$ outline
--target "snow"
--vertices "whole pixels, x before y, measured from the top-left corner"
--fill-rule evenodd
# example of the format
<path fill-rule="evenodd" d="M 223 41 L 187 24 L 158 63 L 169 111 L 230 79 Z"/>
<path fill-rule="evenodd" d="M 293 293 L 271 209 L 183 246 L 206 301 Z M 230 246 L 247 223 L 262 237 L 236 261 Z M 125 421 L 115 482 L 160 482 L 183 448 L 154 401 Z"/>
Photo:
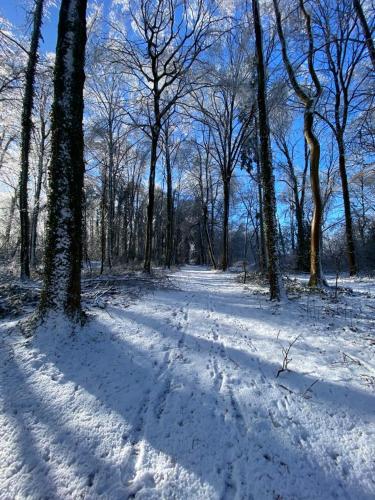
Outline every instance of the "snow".
<path fill-rule="evenodd" d="M 375 281 L 346 280 L 345 285 L 358 290 L 335 301 L 324 296 L 297 296 L 278 305 L 270 302 L 262 288 L 254 284 L 240 285 L 235 275 L 188 266 L 170 276 L 170 286 L 147 291 L 135 301 L 107 301 L 103 307 L 91 309 L 87 325 L 72 335 L 62 327 L 52 332 L 46 325 L 33 339 L 25 339 L 16 332 L 14 320 L 1 323 L 0 366 L 1 382 L 0 461 L 0 498 L 215 499 L 370 499 L 375 497 L 374 459 L 375 455 L 374 338 Z M 282 364 L 282 351 L 300 334 L 291 348 L 289 370 L 276 375 Z"/>

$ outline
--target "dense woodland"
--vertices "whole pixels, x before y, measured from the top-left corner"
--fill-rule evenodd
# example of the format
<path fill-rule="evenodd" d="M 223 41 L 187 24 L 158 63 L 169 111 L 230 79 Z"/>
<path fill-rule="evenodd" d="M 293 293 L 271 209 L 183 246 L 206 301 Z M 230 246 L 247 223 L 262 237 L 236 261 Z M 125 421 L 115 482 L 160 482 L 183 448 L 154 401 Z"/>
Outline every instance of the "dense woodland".
<path fill-rule="evenodd" d="M 5 17 L 0 17 L 0 98 L 1 262 L 17 271 L 23 279 L 43 273 L 44 285 L 40 311 L 57 308 L 73 312 L 80 309 L 80 273 L 82 267 L 109 274 L 113 268 L 141 267 L 149 274 L 154 266 L 174 267 L 188 262 L 225 270 L 236 264 L 268 276 L 272 300 L 281 297 L 281 271 L 309 272 L 311 287 L 325 286 L 324 271 L 356 273 L 373 269 L 375 262 L 374 78 L 373 7 L 371 0 L 258 1 L 160 0 L 114 1 L 109 5 L 81 0 L 61 1 L 56 53 L 41 51 L 44 19 L 57 9 L 44 0 L 25 2 L 27 26 L 12 25 Z"/>

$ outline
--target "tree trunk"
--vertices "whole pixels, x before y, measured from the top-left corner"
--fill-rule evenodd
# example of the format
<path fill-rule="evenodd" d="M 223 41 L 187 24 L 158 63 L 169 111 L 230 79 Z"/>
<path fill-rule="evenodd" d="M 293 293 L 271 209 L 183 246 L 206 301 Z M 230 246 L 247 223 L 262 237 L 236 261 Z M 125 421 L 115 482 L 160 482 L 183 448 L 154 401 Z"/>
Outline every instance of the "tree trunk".
<path fill-rule="evenodd" d="M 252 0 L 257 59 L 257 74 L 258 78 L 257 95 L 259 119 L 260 156 L 263 186 L 263 194 L 265 230 L 267 254 L 268 274 L 271 300 L 280 300 L 281 287 L 279 269 L 277 246 L 276 200 L 271 152 L 270 135 L 268 120 L 265 71 L 264 64 L 263 49 L 262 30 L 259 12 L 259 7 L 258 0 Z"/>
<path fill-rule="evenodd" d="M 106 256 L 106 209 L 107 203 L 106 199 L 107 195 L 107 179 L 106 170 L 107 169 L 103 168 L 102 176 L 103 178 L 102 191 L 100 208 L 101 220 L 100 224 L 101 238 L 101 263 L 100 274 L 103 274 Z"/>
<path fill-rule="evenodd" d="M 211 263 L 211 264 L 216 271 L 217 267 L 217 266 L 210 235 L 209 231 L 208 222 L 208 209 L 206 203 L 203 208 L 203 212 L 204 230 L 207 242 L 208 247 L 208 251 Z"/>
<path fill-rule="evenodd" d="M 173 246 L 173 196 L 172 173 L 172 168 L 170 158 L 169 144 L 168 137 L 168 133 L 166 130 L 166 136 L 165 145 L 166 149 L 165 153 L 166 165 L 167 191 L 167 215 L 166 238 L 166 266 L 169 270 L 172 264 Z"/>
<path fill-rule="evenodd" d="M 222 264 L 221 266 L 223 271 L 227 270 L 229 264 L 228 260 L 229 242 L 229 215 L 230 193 L 230 178 L 226 177 L 223 180 L 223 231 Z"/>
<path fill-rule="evenodd" d="M 292 254 L 294 254 L 296 248 L 295 237 L 295 218 L 294 214 L 295 210 L 294 211 L 294 206 L 291 202 L 290 207 L 290 227 L 291 247 Z"/>
<path fill-rule="evenodd" d="M 5 252 L 8 259 L 10 255 L 10 241 L 11 233 L 13 225 L 13 221 L 16 207 L 16 203 L 18 195 L 18 194 L 17 190 L 14 195 L 11 198 L 9 210 L 8 220 L 6 226 L 4 238 L 4 244 Z"/>
<path fill-rule="evenodd" d="M 206 263 L 206 253 L 204 243 L 204 238 L 203 238 L 201 222 L 199 221 L 198 225 L 199 239 L 199 245 L 200 249 L 199 260 L 198 264 L 201 265 L 205 265 Z"/>
<path fill-rule="evenodd" d="M 288 74 L 289 80 L 297 96 L 304 105 L 304 135 L 310 151 L 310 175 L 312 194 L 314 205 L 314 209 L 311 230 L 310 253 L 310 275 L 309 286 L 316 287 L 326 283 L 323 276 L 321 266 L 321 226 L 323 209 L 320 191 L 319 172 L 320 150 L 320 145 L 318 140 L 313 131 L 313 122 L 315 109 L 317 102 L 321 95 L 322 89 L 319 79 L 314 67 L 314 55 L 315 51 L 314 44 L 313 32 L 311 24 L 311 16 L 310 11 L 306 10 L 304 0 L 299 0 L 299 5 L 305 20 L 305 24 L 308 41 L 308 51 L 307 55 L 308 71 L 315 89 L 315 93 L 306 92 L 306 87 L 299 84 L 296 77 L 296 74 L 288 56 L 286 42 L 282 27 L 281 16 L 278 4 L 278 0 L 273 0 L 276 20 L 276 25 L 281 46 L 282 58 Z"/>
<path fill-rule="evenodd" d="M 259 210 L 258 214 L 259 226 L 259 269 L 261 273 L 264 273 L 267 265 L 266 260 L 265 236 L 264 231 L 263 205 L 263 195 L 262 182 L 260 172 L 260 166 L 257 162 L 258 176 L 258 190 Z"/>
<path fill-rule="evenodd" d="M 83 89 L 85 77 L 84 68 L 86 37 L 86 12 L 87 0 L 62 0 L 60 9 L 54 79 L 54 98 L 51 122 L 52 142 L 51 140 L 52 153 L 49 171 L 49 184 L 47 234 L 44 277 L 40 306 L 40 312 L 43 318 L 59 313 L 73 321 L 82 320 L 81 305 L 82 220 L 83 186 L 84 172 L 82 123 L 83 119 Z"/>
<path fill-rule="evenodd" d="M 148 199 L 147 212 L 146 235 L 144 271 L 150 274 L 151 270 L 152 249 L 153 231 L 154 203 L 155 195 L 155 180 L 157 156 L 157 149 L 160 130 L 157 125 L 153 130 L 152 135 L 151 152 L 150 167 L 149 180 Z"/>
<path fill-rule="evenodd" d="M 345 146 L 343 137 L 338 136 L 337 138 L 339 155 L 339 168 L 342 186 L 343 197 L 346 229 L 347 254 L 350 276 L 354 276 L 357 271 L 355 249 L 352 224 L 351 207 L 346 167 L 346 161 Z"/>
<path fill-rule="evenodd" d="M 260 149 L 258 129 L 258 119 L 255 115 L 255 145 L 256 143 L 255 152 L 255 160 L 257 168 L 257 174 L 258 200 L 259 210 L 256 217 L 258 221 L 259 231 L 259 237 L 257 233 L 258 249 L 259 271 L 264 274 L 267 266 L 267 259 L 265 241 L 264 225 L 263 196 L 262 180 L 261 176 L 260 155 Z"/>
<path fill-rule="evenodd" d="M 310 261 L 310 275 L 309 286 L 314 287 L 325 285 L 326 282 L 322 273 L 321 262 L 321 227 L 323 212 L 323 207 L 321 198 L 319 174 L 320 150 L 320 145 L 318 140 L 313 131 L 313 121 L 314 113 L 306 106 L 304 117 L 304 133 L 310 152 L 310 180 L 314 206 L 313 216 L 311 226 Z"/>
<path fill-rule="evenodd" d="M 297 270 L 308 272 L 308 260 L 307 256 L 308 252 L 307 245 L 304 218 L 304 214 L 303 209 L 299 201 L 298 194 L 297 192 L 297 198 L 295 195 L 295 214 L 297 225 Z"/>
<path fill-rule="evenodd" d="M 281 248 L 284 259 L 286 255 L 286 250 L 284 238 L 281 226 L 279 221 L 278 226 L 278 231 Z"/>
<path fill-rule="evenodd" d="M 107 249 L 106 262 L 109 269 L 113 268 L 112 267 L 113 244 L 114 224 L 114 194 L 113 177 L 114 163 L 113 146 L 112 124 L 110 121 L 109 126 L 109 152 L 108 175 L 108 193 L 107 232 L 107 241 L 106 245 Z"/>
<path fill-rule="evenodd" d="M 45 142 L 46 138 L 45 122 L 42 118 L 41 127 L 41 132 L 40 149 L 38 163 L 38 168 L 36 184 L 35 197 L 31 220 L 31 230 L 30 253 L 30 262 L 32 266 L 36 266 L 36 245 L 37 239 L 38 221 L 40 209 L 40 196 L 41 192 L 44 169 Z"/>
<path fill-rule="evenodd" d="M 208 205 L 208 201 L 210 197 L 210 188 L 209 161 L 209 155 L 207 152 L 205 160 L 205 189 L 203 186 L 203 174 L 201 162 L 199 165 L 200 167 L 199 184 L 201 200 L 203 216 L 204 231 L 207 243 L 208 248 L 208 252 L 212 267 L 216 270 L 217 266 L 213 248 L 212 240 L 209 228 L 209 220 Z M 211 191 L 211 197 L 213 194 Z"/>
<path fill-rule="evenodd" d="M 20 275 L 21 279 L 26 279 L 30 277 L 29 256 L 29 225 L 28 202 L 28 192 L 29 160 L 31 139 L 32 123 L 32 116 L 34 93 L 34 83 L 38 57 L 38 51 L 39 41 L 41 34 L 41 29 L 43 13 L 43 0 L 36 0 L 33 22 L 33 28 L 31 38 L 28 61 L 25 77 L 25 87 L 23 101 L 21 143 L 21 168 L 19 186 L 19 200 L 21 237 L 20 244 Z"/>
<path fill-rule="evenodd" d="M 130 243 L 129 232 L 131 236 L 131 228 L 130 205 L 130 194 L 129 189 L 126 189 L 124 196 L 124 212 L 122 217 L 123 219 L 123 224 L 122 247 L 122 257 L 124 262 L 127 263 L 129 262 L 129 251 Z"/>
<path fill-rule="evenodd" d="M 289 151 L 288 145 L 284 139 L 281 139 L 279 144 L 286 159 L 293 197 L 296 222 L 297 222 L 297 270 L 308 272 L 309 268 L 308 250 L 304 220 L 304 202 L 305 182 L 308 165 L 308 158 L 306 141 L 304 141 L 305 157 L 305 163 L 301 185 L 301 195 L 299 195 L 299 189 L 298 182 L 294 167 L 293 161 Z M 293 242 L 293 251 L 294 249 L 294 241 Z M 294 240 L 294 233 L 293 236 L 292 240 Z"/>

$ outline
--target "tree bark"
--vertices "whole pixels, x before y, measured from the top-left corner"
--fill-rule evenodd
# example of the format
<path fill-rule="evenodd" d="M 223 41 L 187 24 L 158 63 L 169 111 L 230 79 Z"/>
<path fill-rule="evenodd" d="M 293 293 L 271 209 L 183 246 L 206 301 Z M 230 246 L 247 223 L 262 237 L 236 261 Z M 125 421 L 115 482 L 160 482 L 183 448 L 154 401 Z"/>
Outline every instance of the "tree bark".
<path fill-rule="evenodd" d="M 313 131 L 313 119 L 314 115 L 308 106 L 305 110 L 304 121 L 304 133 L 310 152 L 310 179 L 311 187 L 314 203 L 314 208 L 311 226 L 310 264 L 310 275 L 309 286 L 316 287 L 325 283 L 321 267 L 321 225 L 323 213 L 323 208 L 320 190 L 319 170 L 320 156 L 320 145 L 318 140 Z"/>
<path fill-rule="evenodd" d="M 11 197 L 9 210 L 8 219 L 5 230 L 4 240 L 4 244 L 5 252 L 7 256 L 8 259 L 10 255 L 10 241 L 11 233 L 13 225 L 13 221 L 16 208 L 16 204 L 18 196 L 18 192 L 16 191 L 12 197 Z"/>
<path fill-rule="evenodd" d="M 339 155 L 339 168 L 342 186 L 345 218 L 346 228 L 347 253 L 350 276 L 354 276 L 357 272 L 355 248 L 354 241 L 352 224 L 351 207 L 349 189 L 346 168 L 346 161 L 345 146 L 343 138 L 344 137 L 338 136 L 337 139 Z"/>
<path fill-rule="evenodd" d="M 223 178 L 223 241 L 222 251 L 223 253 L 222 258 L 222 262 L 221 266 L 223 271 L 227 270 L 229 263 L 228 257 L 229 249 L 229 215 L 230 193 L 230 178 L 226 177 L 227 178 Z"/>
<path fill-rule="evenodd" d="M 212 266 L 216 271 L 217 265 L 213 248 L 212 240 L 209 228 L 209 217 L 208 202 L 210 195 L 210 187 L 209 162 L 209 149 L 207 148 L 204 162 L 205 170 L 205 188 L 203 185 L 203 176 L 202 161 L 199 162 L 199 185 L 201 201 L 203 217 L 203 224 L 205 236 L 207 242 L 208 252 L 210 260 Z"/>
<path fill-rule="evenodd" d="M 167 186 L 167 214 L 166 237 L 166 261 L 165 263 L 167 268 L 170 269 L 172 263 L 173 249 L 173 195 L 172 172 L 172 168 L 170 156 L 169 141 L 169 137 L 168 130 L 166 130 L 165 145 L 166 174 Z"/>
<path fill-rule="evenodd" d="M 264 64 L 263 49 L 262 30 L 259 12 L 259 7 L 258 0 L 252 0 L 257 60 L 257 74 L 258 78 L 257 95 L 259 122 L 260 156 L 263 187 L 263 193 L 266 245 L 267 251 L 269 287 L 271 300 L 280 300 L 281 288 L 277 247 L 276 201 L 270 139 L 270 133 L 268 119 L 266 89 L 266 81 Z"/>
<path fill-rule="evenodd" d="M 152 248 L 153 232 L 154 205 L 155 203 L 155 180 L 157 156 L 157 151 L 160 129 L 157 125 L 152 132 L 151 155 L 150 164 L 148 198 L 147 212 L 146 237 L 144 267 L 144 272 L 150 273 L 151 271 Z"/>
<path fill-rule="evenodd" d="M 207 240 L 208 252 L 212 267 L 216 270 L 217 266 L 215 257 L 214 253 L 208 225 L 208 210 L 207 205 L 203 205 L 203 215 L 204 229 L 206 240 Z"/>
<path fill-rule="evenodd" d="M 25 77 L 25 87 L 23 101 L 21 143 L 21 167 L 19 187 L 20 230 L 21 228 L 20 241 L 20 275 L 21 279 L 26 279 L 30 277 L 30 271 L 29 258 L 30 254 L 29 229 L 28 196 L 29 160 L 31 140 L 33 103 L 34 95 L 34 85 L 38 56 L 38 49 L 41 32 L 44 0 L 36 0 L 35 9 L 33 19 L 33 28 L 31 38 L 28 61 Z"/>
<path fill-rule="evenodd" d="M 82 223 L 83 184 L 84 174 L 83 145 L 83 89 L 85 77 L 84 68 L 86 37 L 86 14 L 87 0 L 62 0 L 60 9 L 54 78 L 54 98 L 52 110 L 51 125 L 52 139 L 51 143 L 52 153 L 49 171 L 49 181 L 47 235 L 45 259 L 44 280 L 39 310 L 43 319 L 52 315 L 61 314 L 74 322 L 82 320 L 81 301 Z"/>
<path fill-rule="evenodd" d="M 37 241 L 38 221 L 40 209 L 40 196 L 41 192 L 44 169 L 45 140 L 45 123 L 42 121 L 41 132 L 40 152 L 39 155 L 38 168 L 36 184 L 35 197 L 31 220 L 31 224 L 30 257 L 30 262 L 33 267 L 36 263 L 36 245 Z"/>
<path fill-rule="evenodd" d="M 260 165 L 258 161 L 257 165 L 258 173 L 257 175 L 258 179 L 257 183 L 258 185 L 258 195 L 259 211 L 257 215 L 259 226 L 259 272 L 264 273 L 267 266 L 266 250 L 265 245 L 264 219 L 263 214 L 263 195 L 262 182 L 260 170 Z"/>
<path fill-rule="evenodd" d="M 107 176 L 105 166 L 102 173 L 102 188 L 100 208 L 100 227 L 101 239 L 100 237 L 101 243 L 101 263 L 100 274 L 103 274 L 106 257 L 106 221 L 107 199 Z"/>
<path fill-rule="evenodd" d="M 109 127 L 108 160 L 109 158 L 108 167 L 108 189 L 107 226 L 106 261 L 108 268 L 111 269 L 112 267 L 113 245 L 114 225 L 114 154 L 113 147 L 114 149 L 113 139 L 112 122 L 113 121 L 109 120 Z"/>
<path fill-rule="evenodd" d="M 297 269 L 301 271 L 308 271 L 308 253 L 306 237 L 307 237 L 305 229 L 304 213 L 303 208 L 300 203 L 296 204 L 297 200 L 299 200 L 297 191 L 297 196 L 294 192 L 295 204 L 295 215 L 297 223 Z"/>

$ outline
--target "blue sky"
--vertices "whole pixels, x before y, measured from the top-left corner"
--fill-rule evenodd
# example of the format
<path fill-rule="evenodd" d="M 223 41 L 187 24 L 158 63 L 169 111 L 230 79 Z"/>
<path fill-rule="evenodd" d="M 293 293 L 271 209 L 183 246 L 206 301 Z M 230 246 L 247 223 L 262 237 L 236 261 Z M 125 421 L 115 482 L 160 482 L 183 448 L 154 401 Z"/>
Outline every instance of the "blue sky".
<path fill-rule="evenodd" d="M 32 0 L 0 0 L 0 15 L 6 18 L 13 24 L 16 31 L 21 35 L 27 30 L 27 34 L 30 27 L 31 16 L 27 9 L 32 8 L 33 2 Z M 60 4 L 59 0 L 56 1 L 56 6 L 49 7 L 47 12 L 45 12 L 43 26 L 42 30 L 43 40 L 41 44 L 41 48 L 42 52 L 55 52 L 58 20 L 58 13 Z M 103 3 L 108 6 L 111 2 L 111 0 L 104 0 Z"/>
<path fill-rule="evenodd" d="M 11 22 L 14 26 L 15 32 L 20 35 L 28 34 L 29 32 L 31 18 L 30 13 L 26 9 L 33 5 L 30 1 L 26 2 L 22 0 L 2 0 L 0 3 L 0 14 Z M 43 40 L 41 46 L 42 51 L 50 52 L 55 51 L 57 29 L 58 11 L 57 7 L 48 8 L 48 14 L 44 16 L 43 29 Z"/>

